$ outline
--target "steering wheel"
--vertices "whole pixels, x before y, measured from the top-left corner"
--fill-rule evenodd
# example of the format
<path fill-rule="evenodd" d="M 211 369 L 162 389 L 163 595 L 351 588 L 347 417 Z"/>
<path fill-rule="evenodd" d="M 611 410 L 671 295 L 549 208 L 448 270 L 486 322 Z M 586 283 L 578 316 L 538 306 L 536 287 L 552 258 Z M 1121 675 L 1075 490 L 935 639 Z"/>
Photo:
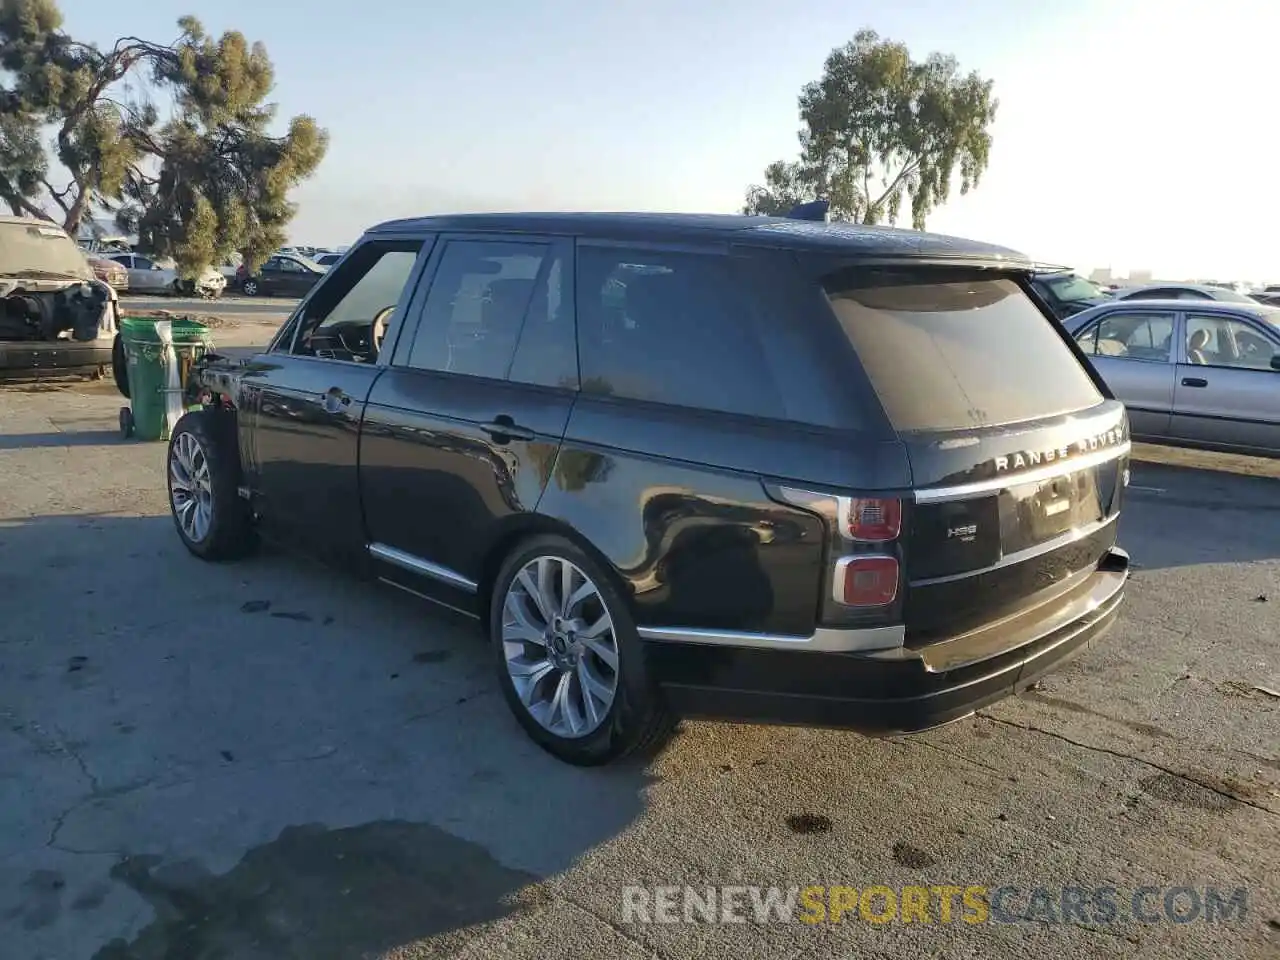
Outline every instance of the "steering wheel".
<path fill-rule="evenodd" d="M 376 313 L 371 324 L 372 343 L 375 350 L 375 355 L 380 353 L 390 319 L 395 310 L 395 304 L 383 308 Z"/>

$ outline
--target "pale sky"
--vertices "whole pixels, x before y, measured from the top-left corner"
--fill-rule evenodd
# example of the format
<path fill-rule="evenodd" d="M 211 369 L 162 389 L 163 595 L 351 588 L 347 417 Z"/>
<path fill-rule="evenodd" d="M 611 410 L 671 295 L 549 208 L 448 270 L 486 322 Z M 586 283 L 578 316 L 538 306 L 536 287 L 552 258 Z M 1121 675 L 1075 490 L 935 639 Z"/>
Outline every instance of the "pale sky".
<path fill-rule="evenodd" d="M 110 44 L 120 32 L 170 40 L 177 15 L 194 12 L 212 32 L 236 28 L 265 43 L 276 66 L 281 115 L 310 112 L 332 133 L 331 152 L 316 177 L 296 192 L 295 243 L 343 244 L 380 219 L 441 212 L 510 209 L 735 211 L 768 162 L 796 155 L 797 97 L 804 83 L 819 76 L 825 56 L 865 25 L 907 44 L 916 58 L 941 49 L 992 80 L 1001 103 L 990 166 L 977 190 L 933 213 L 928 228 L 1016 247 L 1034 257 L 1082 268 L 1151 269 L 1159 276 L 1280 281 L 1279 199 L 1275 188 L 1280 5 L 1262 0 L 1064 0 L 1060 4 L 1030 0 L 901 0 L 894 4 L 864 0 L 485 0 L 367 0 L 359 4 L 329 0 L 156 0 L 123 6 L 98 0 L 61 0 L 68 28 L 78 36 Z"/>

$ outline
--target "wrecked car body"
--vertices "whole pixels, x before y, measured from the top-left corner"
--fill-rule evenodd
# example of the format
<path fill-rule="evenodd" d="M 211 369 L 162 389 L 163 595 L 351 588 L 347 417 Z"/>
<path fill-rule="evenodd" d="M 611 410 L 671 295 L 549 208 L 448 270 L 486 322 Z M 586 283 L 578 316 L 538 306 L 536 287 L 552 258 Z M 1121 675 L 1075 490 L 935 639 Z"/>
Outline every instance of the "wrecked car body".
<path fill-rule="evenodd" d="M 110 362 L 119 319 L 119 302 L 115 289 L 98 279 L 81 251 L 66 232 L 54 224 L 28 218 L 0 216 L 0 371 L 35 371 L 106 367 Z"/>

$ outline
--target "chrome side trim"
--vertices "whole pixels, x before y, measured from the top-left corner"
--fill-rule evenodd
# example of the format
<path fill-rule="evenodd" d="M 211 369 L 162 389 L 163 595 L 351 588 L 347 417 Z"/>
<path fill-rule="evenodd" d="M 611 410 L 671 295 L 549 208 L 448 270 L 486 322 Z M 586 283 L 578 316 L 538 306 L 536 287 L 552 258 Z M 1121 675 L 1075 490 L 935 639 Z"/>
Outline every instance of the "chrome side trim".
<path fill-rule="evenodd" d="M 1023 562 L 1088 537 L 1117 522 L 1119 514 L 1114 512 L 1111 516 L 1084 526 L 1075 528 L 1044 542 L 1003 556 L 994 563 L 988 566 L 955 574 L 932 578 L 911 581 L 909 585 L 914 587 L 934 585 L 971 578 L 1008 566 Z"/>
<path fill-rule="evenodd" d="M 931 503 L 965 499 L 1000 490 L 1064 476 L 1129 455 L 1131 451 L 1131 443 L 1126 440 L 1123 444 L 1093 453 L 1056 462 L 1035 470 L 1014 474 L 1008 474 L 982 481 L 955 486 L 920 489 L 914 491 L 915 503 Z"/>
<path fill-rule="evenodd" d="M 896 649 L 902 648 L 905 641 L 905 628 L 901 625 L 874 628 L 850 629 L 818 628 L 811 636 L 777 635 L 686 627 L 638 627 L 638 633 L 643 640 L 700 644 L 743 648 L 822 652 L 851 652 Z"/>
<path fill-rule="evenodd" d="M 478 584 L 449 569 L 430 562 L 408 553 L 380 543 L 369 543 L 367 550 L 373 558 L 419 575 L 424 576 L 473 594 L 478 591 Z"/>

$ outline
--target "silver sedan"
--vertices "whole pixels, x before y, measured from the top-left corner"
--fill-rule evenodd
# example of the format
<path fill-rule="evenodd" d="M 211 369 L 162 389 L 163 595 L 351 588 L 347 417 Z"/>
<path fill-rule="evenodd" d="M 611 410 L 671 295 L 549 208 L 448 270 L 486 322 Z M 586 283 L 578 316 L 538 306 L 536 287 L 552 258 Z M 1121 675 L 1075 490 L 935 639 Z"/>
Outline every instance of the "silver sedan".
<path fill-rule="evenodd" d="M 1227 302 L 1172 300 L 1133 300 L 1110 303 L 1086 310 L 1062 322 L 1116 397 L 1128 406 L 1132 433 L 1139 440 L 1280 457 L 1280 308 Z"/>

